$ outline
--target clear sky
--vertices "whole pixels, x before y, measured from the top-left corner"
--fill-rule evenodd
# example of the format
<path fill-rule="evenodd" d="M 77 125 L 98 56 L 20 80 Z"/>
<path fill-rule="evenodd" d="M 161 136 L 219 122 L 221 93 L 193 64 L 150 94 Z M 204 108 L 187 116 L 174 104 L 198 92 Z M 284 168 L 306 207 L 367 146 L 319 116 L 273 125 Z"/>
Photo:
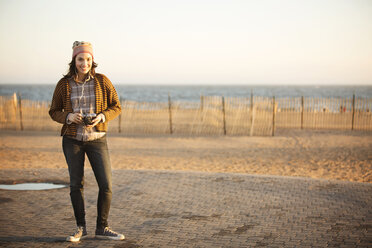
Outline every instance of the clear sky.
<path fill-rule="evenodd" d="M 116 84 L 304 84 L 357 84 L 372 85 L 372 0 L 156 0 L 89 1 L 81 0 L 0 0 L 0 83 L 42 83 L 55 84 L 67 70 L 67 64 L 71 61 L 72 44 L 75 40 L 92 42 L 98 71 L 105 74 Z"/>

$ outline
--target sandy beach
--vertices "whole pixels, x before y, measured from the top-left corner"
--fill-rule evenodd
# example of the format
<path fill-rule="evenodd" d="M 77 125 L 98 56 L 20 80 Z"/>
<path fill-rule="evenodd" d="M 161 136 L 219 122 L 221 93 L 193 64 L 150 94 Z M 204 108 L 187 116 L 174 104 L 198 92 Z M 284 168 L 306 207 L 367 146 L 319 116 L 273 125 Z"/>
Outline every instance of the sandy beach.
<path fill-rule="evenodd" d="M 284 131 L 278 131 L 276 137 L 246 137 L 242 136 L 192 137 L 172 136 L 132 137 L 115 134 L 108 134 L 108 141 L 113 169 L 197 171 L 202 172 L 224 172 L 317 178 L 364 182 L 372 183 L 372 133 L 344 131 L 288 130 Z M 0 135 L 0 149 L 1 169 L 67 168 L 62 151 L 61 138 L 56 132 L 9 131 L 1 130 Z M 85 165 L 89 166 L 88 159 Z"/>

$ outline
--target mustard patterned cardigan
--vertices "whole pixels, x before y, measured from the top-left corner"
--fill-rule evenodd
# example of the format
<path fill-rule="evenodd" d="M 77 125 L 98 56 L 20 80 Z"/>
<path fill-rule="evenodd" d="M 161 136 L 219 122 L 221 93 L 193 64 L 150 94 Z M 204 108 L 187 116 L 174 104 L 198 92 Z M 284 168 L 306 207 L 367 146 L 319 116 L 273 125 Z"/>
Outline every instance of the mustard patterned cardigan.
<path fill-rule="evenodd" d="M 97 132 L 106 132 L 108 128 L 108 121 L 110 121 L 117 117 L 121 112 L 121 108 L 117 93 L 114 87 L 111 82 L 106 76 L 102 74 L 96 73 L 94 79 L 95 83 L 96 109 L 96 114 L 103 113 L 105 116 L 105 123 L 97 123 L 96 128 Z M 66 119 L 68 114 L 73 112 L 70 95 L 71 91 L 68 78 L 63 77 L 57 84 L 54 92 L 50 109 L 49 114 L 53 120 L 59 123 L 63 124 L 61 131 L 61 136 L 66 135 L 72 136 L 76 136 L 76 123 L 68 124 L 66 123 Z"/>

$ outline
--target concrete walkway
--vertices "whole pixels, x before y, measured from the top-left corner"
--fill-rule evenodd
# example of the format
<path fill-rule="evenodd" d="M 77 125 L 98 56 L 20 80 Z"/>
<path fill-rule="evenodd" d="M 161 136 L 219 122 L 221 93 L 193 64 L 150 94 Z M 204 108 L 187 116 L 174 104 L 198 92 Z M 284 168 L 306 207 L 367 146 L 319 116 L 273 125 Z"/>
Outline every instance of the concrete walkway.
<path fill-rule="evenodd" d="M 38 191 L 12 191 L 0 190 L 0 246 L 7 247 L 234 247 L 372 247 L 372 184 L 288 177 L 258 176 L 242 174 L 159 171 L 141 171 L 117 170 L 113 172 L 113 200 L 109 219 L 110 225 L 114 230 L 125 234 L 126 241 L 102 241 L 93 239 L 96 210 L 97 186 L 90 168 L 86 168 L 86 184 L 85 197 L 89 238 L 76 244 L 65 242 L 65 237 L 74 230 L 75 226 L 68 188 Z M 18 170 L 0 170 L 0 181 L 4 183 L 14 181 L 41 181 L 68 182 L 67 170 L 58 169 Z"/>

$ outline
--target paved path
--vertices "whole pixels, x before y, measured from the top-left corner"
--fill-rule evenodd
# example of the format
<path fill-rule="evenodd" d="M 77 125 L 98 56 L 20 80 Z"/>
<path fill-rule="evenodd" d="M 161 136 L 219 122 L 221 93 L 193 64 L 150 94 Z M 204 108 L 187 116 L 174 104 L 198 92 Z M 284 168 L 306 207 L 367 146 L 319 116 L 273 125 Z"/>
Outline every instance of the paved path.
<path fill-rule="evenodd" d="M 141 171 L 117 170 L 113 172 L 114 192 L 110 216 L 110 225 L 114 230 L 122 232 L 126 235 L 126 241 L 97 241 L 92 236 L 88 239 L 75 244 L 64 242 L 65 238 L 75 227 L 72 209 L 70 204 L 68 188 L 42 191 L 10 191 L 0 190 L 0 246 L 10 247 L 200 247 L 367 247 L 372 245 L 372 184 L 298 178 L 248 175 L 242 174 L 157 171 Z M 36 170 L 11 171 L 0 170 L 0 181 L 5 182 L 15 179 L 33 181 L 53 181 L 64 182 L 68 180 L 66 170 L 56 169 L 40 169 Z M 87 168 L 85 197 L 88 227 L 88 234 L 93 235 L 96 212 L 97 187 L 90 169 Z"/>

